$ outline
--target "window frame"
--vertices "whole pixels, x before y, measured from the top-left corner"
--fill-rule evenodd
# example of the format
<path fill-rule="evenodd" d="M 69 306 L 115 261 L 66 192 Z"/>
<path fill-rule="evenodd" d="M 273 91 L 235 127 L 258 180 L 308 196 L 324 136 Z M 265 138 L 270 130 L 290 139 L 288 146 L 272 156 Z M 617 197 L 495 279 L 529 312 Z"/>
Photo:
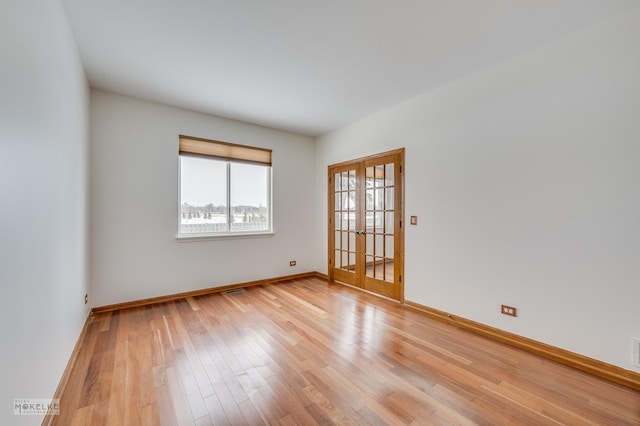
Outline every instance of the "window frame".
<path fill-rule="evenodd" d="M 270 236 L 274 235 L 273 224 L 273 166 L 271 160 L 271 150 L 260 148 L 180 135 L 180 143 L 178 153 L 178 201 L 177 230 L 176 239 L 180 241 L 186 241 L 218 239 L 252 238 Z M 182 233 L 182 161 L 183 156 L 219 161 L 225 163 L 226 169 L 226 210 L 227 232 L 197 233 Z M 232 223 L 230 219 L 232 212 L 231 200 L 232 196 L 231 191 L 231 168 L 233 163 L 240 164 L 251 164 L 264 166 L 267 170 L 267 207 L 267 229 L 263 230 L 237 231 L 232 231 Z M 238 148 L 240 157 L 253 155 L 252 150 L 258 151 L 257 155 L 262 157 L 260 161 L 245 160 L 241 158 L 234 158 L 233 155 L 227 156 L 208 155 L 198 152 L 182 151 L 182 140 L 212 143 L 224 149 L 229 146 L 232 151 Z M 268 152 L 268 163 L 266 159 L 264 152 Z"/>

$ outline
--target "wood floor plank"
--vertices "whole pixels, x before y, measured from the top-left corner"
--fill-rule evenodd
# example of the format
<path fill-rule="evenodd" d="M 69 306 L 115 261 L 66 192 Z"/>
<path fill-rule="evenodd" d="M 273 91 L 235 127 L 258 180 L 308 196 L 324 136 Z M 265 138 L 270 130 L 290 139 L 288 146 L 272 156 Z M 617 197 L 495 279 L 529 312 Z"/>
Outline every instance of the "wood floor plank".
<path fill-rule="evenodd" d="M 119 339 L 116 345 L 115 358 L 115 363 L 113 371 L 113 377 L 111 383 L 111 387 L 110 391 L 112 395 L 109 399 L 108 419 L 111 424 L 124 424 L 126 404 L 126 399 L 130 392 L 127 385 L 127 356 L 129 352 L 127 348 L 128 344 L 126 337 L 123 341 Z M 120 330 L 127 330 L 123 326 Z"/>
<path fill-rule="evenodd" d="M 168 385 L 178 425 L 194 425 L 194 420 L 190 408 L 186 392 L 179 374 L 177 371 L 176 367 L 169 367 L 167 370 Z"/>
<path fill-rule="evenodd" d="M 278 421 L 281 423 L 289 423 L 293 421 L 294 424 L 313 424 L 313 419 L 305 409 L 304 407 L 308 402 L 306 398 L 301 398 L 298 393 L 303 390 L 289 387 L 285 383 L 285 381 L 278 376 L 271 376 L 266 379 L 274 395 L 282 406 L 287 410 L 287 414 Z"/>
<path fill-rule="evenodd" d="M 73 413 L 70 424 L 72 426 L 81 426 L 88 425 L 92 424 L 91 421 L 92 406 L 85 406 L 78 409 Z M 64 412 L 60 415 L 66 415 Z"/>
<path fill-rule="evenodd" d="M 238 423 L 236 424 L 258 425 L 264 422 L 252 401 L 249 399 L 238 404 L 238 406 L 244 418 L 246 423 Z"/>
<path fill-rule="evenodd" d="M 225 415 L 231 424 L 238 424 L 242 422 L 244 418 L 244 415 L 240 409 L 232 394 L 228 388 L 226 383 L 222 377 L 221 380 L 213 384 L 217 396 L 223 409 Z"/>
<path fill-rule="evenodd" d="M 213 424 L 222 426 L 231 424 L 227 418 L 224 412 L 223 408 L 216 394 L 204 398 L 204 402 L 208 412 L 208 416 Z"/>
<path fill-rule="evenodd" d="M 156 398 L 157 402 L 155 405 L 157 409 L 157 415 L 160 420 L 159 424 L 163 426 L 176 425 L 178 422 L 170 387 L 169 386 L 167 377 L 167 381 L 161 385 L 156 387 Z"/>
<path fill-rule="evenodd" d="M 159 408 L 157 407 L 157 403 L 153 403 L 147 405 L 143 407 L 142 414 L 141 422 L 137 423 L 143 426 L 152 426 L 159 425 L 163 424 L 159 416 Z"/>
<path fill-rule="evenodd" d="M 493 425 L 497 424 L 626 425 L 640 426 L 640 392 L 621 386 L 429 318 L 400 304 L 314 278 L 307 278 L 257 286 L 236 293 L 203 295 L 93 315 L 61 399 L 61 412 L 52 422 L 56 425 L 202 425 L 319 424 L 323 425 L 444 424 Z"/>

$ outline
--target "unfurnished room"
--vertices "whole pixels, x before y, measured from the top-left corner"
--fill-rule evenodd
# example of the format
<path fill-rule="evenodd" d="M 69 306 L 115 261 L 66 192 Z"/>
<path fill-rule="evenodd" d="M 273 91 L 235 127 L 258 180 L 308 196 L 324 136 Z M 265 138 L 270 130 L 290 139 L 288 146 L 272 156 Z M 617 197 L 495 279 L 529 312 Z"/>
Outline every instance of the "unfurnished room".
<path fill-rule="evenodd" d="M 425 0 L 421 1 L 169 0 L 3 0 L 0 4 L 0 333 L 1 342 L 0 425 L 640 425 L 640 2 L 636 0 Z"/>

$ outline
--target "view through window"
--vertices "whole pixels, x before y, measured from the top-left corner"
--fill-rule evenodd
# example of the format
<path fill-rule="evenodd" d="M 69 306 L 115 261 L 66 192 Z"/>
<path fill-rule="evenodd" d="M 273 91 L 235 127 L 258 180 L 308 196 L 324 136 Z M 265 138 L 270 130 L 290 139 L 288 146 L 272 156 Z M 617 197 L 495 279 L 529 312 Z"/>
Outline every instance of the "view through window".
<path fill-rule="evenodd" d="M 180 164 L 180 203 L 179 234 L 184 235 L 213 235 L 239 233 L 258 233 L 271 231 L 271 165 L 259 162 L 248 162 L 234 158 L 225 158 L 197 153 L 188 152 L 181 139 Z"/>

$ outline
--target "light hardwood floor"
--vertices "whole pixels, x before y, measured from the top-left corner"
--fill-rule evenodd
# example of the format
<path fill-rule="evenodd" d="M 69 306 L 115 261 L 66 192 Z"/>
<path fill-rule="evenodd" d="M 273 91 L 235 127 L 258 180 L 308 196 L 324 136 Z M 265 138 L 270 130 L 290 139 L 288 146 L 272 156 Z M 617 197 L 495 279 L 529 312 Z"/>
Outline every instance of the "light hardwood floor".
<path fill-rule="evenodd" d="M 640 425 L 640 393 L 434 320 L 401 305 L 315 278 L 249 288 L 241 293 L 208 295 L 94 315 L 60 403 L 62 413 L 53 420 L 56 425 L 139 425 L 378 424 L 430 424 L 535 425 L 543 424 L 592 425 Z"/>

